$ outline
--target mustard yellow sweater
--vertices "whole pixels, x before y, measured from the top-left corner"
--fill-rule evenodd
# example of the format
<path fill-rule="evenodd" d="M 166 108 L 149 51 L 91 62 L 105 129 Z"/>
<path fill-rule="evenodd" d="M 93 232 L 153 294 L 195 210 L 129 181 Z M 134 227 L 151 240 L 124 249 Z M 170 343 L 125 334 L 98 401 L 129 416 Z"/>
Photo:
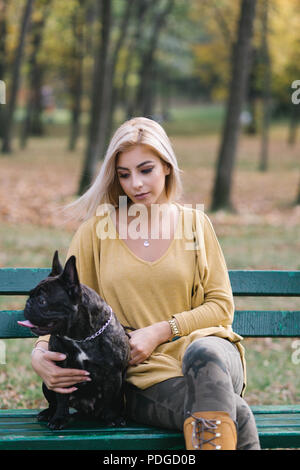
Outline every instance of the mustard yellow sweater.
<path fill-rule="evenodd" d="M 179 326 L 182 338 L 159 345 L 148 359 L 141 364 L 128 367 L 127 381 L 142 389 L 172 377 L 182 376 L 181 361 L 187 346 L 195 339 L 210 335 L 226 338 L 235 343 L 239 349 L 245 372 L 244 348 L 240 343 L 241 337 L 232 331 L 231 325 L 233 321 L 234 307 L 232 292 L 225 260 L 210 220 L 204 212 L 177 204 L 180 210 L 180 214 L 174 238 L 166 252 L 157 261 L 149 262 L 136 256 L 127 246 L 116 231 L 110 216 L 94 216 L 82 224 L 77 231 L 71 243 L 67 256 L 75 255 L 80 282 L 94 289 L 112 308 L 121 323 L 136 328 L 140 328 L 175 317 Z M 102 235 L 105 224 L 109 229 L 110 236 Z M 190 239 L 191 229 L 195 235 L 194 240 Z M 190 230 L 185 228 L 190 224 Z"/>

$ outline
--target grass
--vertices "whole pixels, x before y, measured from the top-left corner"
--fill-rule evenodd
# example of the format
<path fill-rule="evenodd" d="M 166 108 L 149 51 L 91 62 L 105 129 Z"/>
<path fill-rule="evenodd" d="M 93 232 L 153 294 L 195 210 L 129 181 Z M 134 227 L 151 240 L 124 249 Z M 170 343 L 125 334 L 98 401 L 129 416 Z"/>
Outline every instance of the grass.
<path fill-rule="evenodd" d="M 213 223 L 225 256 L 229 269 L 300 269 L 299 251 L 300 245 L 300 208 L 293 205 L 297 191 L 299 159 L 296 146 L 291 148 L 286 142 L 287 130 L 285 126 L 274 126 L 271 131 L 269 168 L 267 172 L 261 174 L 257 169 L 261 139 L 243 135 L 239 143 L 232 193 L 236 213 L 210 212 L 211 196 L 219 139 L 217 131 L 221 122 L 222 109 L 216 106 L 211 108 L 202 106 L 189 109 L 183 108 L 172 111 L 173 120 L 167 125 L 183 174 L 184 194 L 182 203 L 202 203 Z M 84 142 L 81 138 L 77 149 L 73 154 L 67 150 L 67 131 L 61 129 L 59 134 L 65 136 L 54 138 L 50 135 L 42 139 L 31 139 L 26 150 L 20 150 L 15 140 L 13 156 L 1 156 L 0 196 L 0 266 L 49 266 L 54 250 L 58 249 L 63 260 L 77 224 L 62 224 L 58 206 L 71 199 L 76 190 L 84 151 Z M 245 339 L 248 379 L 246 398 L 250 404 L 289 403 L 299 402 L 300 379 L 299 368 L 292 360 L 293 339 Z M 30 353 L 34 340 L 5 340 L 0 346 L 4 344 L 6 351 L 6 363 L 0 365 L 1 408 L 43 407 L 45 404 L 39 380 L 30 368 Z M 269 298 L 236 298 L 236 309 L 299 309 L 299 299 Z M 0 308 L 23 308 L 26 297 L 0 297 Z"/>
<path fill-rule="evenodd" d="M 22 224 L 17 227 L 11 224 L 2 223 L 0 227 L 1 250 L 3 250 L 1 254 L 1 263 L 8 267 L 12 267 L 16 266 L 23 267 L 47 267 L 54 252 L 58 247 L 63 259 L 66 254 L 71 237 L 70 233 L 63 230 L 52 228 L 41 227 L 29 224 Z"/>
<path fill-rule="evenodd" d="M 2 391 L 1 396 L 1 409 L 12 408 L 43 408 L 46 403 L 43 396 L 39 382 L 31 367 L 30 358 L 30 353 L 34 344 L 34 340 L 30 339 L 23 339 L 22 341 L 16 340 L 5 340 L 5 357 L 6 363 L 0 365 L 0 386 Z"/>
<path fill-rule="evenodd" d="M 299 403 L 300 378 L 299 371 L 299 365 L 292 362 L 292 353 L 294 352 L 292 339 L 265 338 L 263 339 L 249 339 L 244 341 L 246 352 L 248 383 L 248 387 L 246 391 L 246 398 L 249 404 L 290 404 Z"/>
<path fill-rule="evenodd" d="M 208 106 L 204 103 L 201 105 L 184 105 L 179 107 L 175 107 L 170 113 L 170 121 L 164 126 L 169 136 L 174 136 L 196 136 L 214 135 L 221 130 L 224 114 L 224 106 L 220 104 L 215 104 Z"/>

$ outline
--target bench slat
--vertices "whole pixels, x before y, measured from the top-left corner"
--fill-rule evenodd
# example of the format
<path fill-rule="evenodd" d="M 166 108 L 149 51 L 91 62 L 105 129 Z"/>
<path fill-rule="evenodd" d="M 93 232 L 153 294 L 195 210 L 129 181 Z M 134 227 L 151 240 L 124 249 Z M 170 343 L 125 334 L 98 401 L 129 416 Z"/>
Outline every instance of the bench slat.
<path fill-rule="evenodd" d="M 252 270 L 230 270 L 229 274 L 233 292 L 237 296 L 300 296 L 300 271 L 286 271 Z"/>
<path fill-rule="evenodd" d="M 244 337 L 300 337 L 300 311 L 236 311 L 233 324 L 233 330 Z M 17 324 L 17 321 L 24 320 L 23 310 L 18 310 L 6 311 L 0 311 L 0 338 L 26 338 L 35 337 L 28 328 L 25 328 Z"/>
<path fill-rule="evenodd" d="M 17 321 L 21 321 L 25 319 L 24 318 L 23 310 L 15 310 L 11 311 L 7 310 L 2 310 L 4 311 L 0 311 L 0 338 L 6 339 L 19 338 L 32 338 L 37 336 L 32 334 L 30 329 L 18 325 Z"/>
<path fill-rule="evenodd" d="M 0 295 L 27 295 L 29 291 L 39 283 L 43 279 L 45 279 L 50 272 L 50 268 L 0 268 Z"/>
<path fill-rule="evenodd" d="M 263 414 L 265 415 L 270 414 L 274 415 L 277 414 L 299 414 L 299 419 L 300 417 L 300 405 L 296 404 L 288 404 L 284 405 L 255 405 L 251 406 L 252 411 L 254 412 L 256 416 Z"/>
<path fill-rule="evenodd" d="M 229 270 L 229 274 L 233 292 L 235 296 L 300 296 L 300 271 L 278 271 L 256 270 Z M 0 268 L 0 294 L 5 295 L 27 295 L 30 290 L 49 274 L 51 268 Z"/>
<path fill-rule="evenodd" d="M 244 337 L 296 337 L 300 336 L 300 311 L 258 311 L 235 311 L 234 319 L 232 327 L 234 331 Z"/>
<path fill-rule="evenodd" d="M 48 429 L 45 423 L 38 423 L 35 418 L 39 410 L 0 410 L 0 449 L 64 449 L 131 450 L 155 450 L 160 449 L 177 450 L 184 449 L 184 438 L 181 432 L 165 430 L 133 423 L 123 428 L 110 428 L 91 422 L 74 421 L 66 430 L 52 432 Z M 285 448 L 300 447 L 300 405 L 282 405 L 277 408 L 273 406 L 267 406 L 251 407 L 255 417 L 262 448 Z"/>

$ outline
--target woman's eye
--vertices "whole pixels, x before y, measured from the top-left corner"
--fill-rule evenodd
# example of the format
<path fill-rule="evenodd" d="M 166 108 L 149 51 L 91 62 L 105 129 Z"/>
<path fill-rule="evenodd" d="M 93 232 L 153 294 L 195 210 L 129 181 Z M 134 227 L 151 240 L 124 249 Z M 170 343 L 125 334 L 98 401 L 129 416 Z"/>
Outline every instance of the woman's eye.
<path fill-rule="evenodd" d="M 149 168 L 147 169 L 141 170 L 141 173 L 146 174 L 152 172 L 153 168 Z M 119 172 L 119 178 L 127 178 L 131 175 L 129 174 L 120 174 Z"/>

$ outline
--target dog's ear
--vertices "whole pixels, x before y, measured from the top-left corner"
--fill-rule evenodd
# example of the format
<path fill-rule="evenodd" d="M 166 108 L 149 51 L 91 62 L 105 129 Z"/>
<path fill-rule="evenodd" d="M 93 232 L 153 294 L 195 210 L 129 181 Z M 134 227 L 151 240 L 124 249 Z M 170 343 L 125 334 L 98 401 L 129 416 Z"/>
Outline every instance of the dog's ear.
<path fill-rule="evenodd" d="M 63 272 L 63 268 L 59 260 L 58 251 L 56 250 L 53 257 L 52 265 L 52 269 L 50 275 L 49 273 L 49 277 L 53 277 L 59 275 Z"/>
<path fill-rule="evenodd" d="M 72 301 L 76 302 L 80 299 L 81 295 L 81 287 L 77 271 L 76 264 L 76 260 L 75 256 L 71 256 L 67 261 L 63 271 L 61 275 L 61 279 L 62 279 L 65 285 L 68 294 Z"/>

